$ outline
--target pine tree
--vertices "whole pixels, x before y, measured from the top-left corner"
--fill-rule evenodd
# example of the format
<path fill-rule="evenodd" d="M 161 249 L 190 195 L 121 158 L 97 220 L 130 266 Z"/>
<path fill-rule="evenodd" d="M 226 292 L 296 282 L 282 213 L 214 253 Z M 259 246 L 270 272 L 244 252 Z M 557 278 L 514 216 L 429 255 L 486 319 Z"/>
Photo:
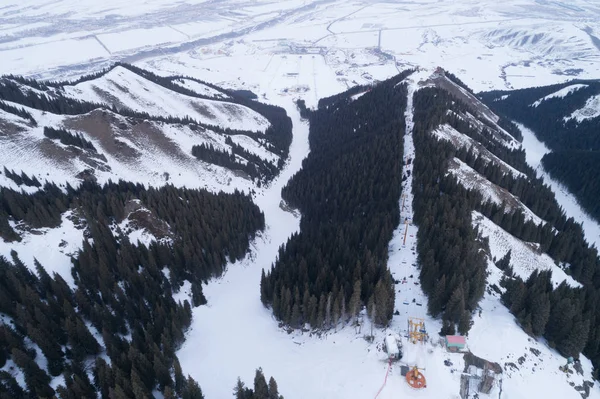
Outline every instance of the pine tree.
<path fill-rule="evenodd" d="M 435 317 L 442 311 L 444 300 L 444 296 L 446 292 L 446 276 L 442 274 L 442 276 L 435 288 L 435 290 L 429 298 L 428 303 L 428 312 L 431 316 Z"/>
<path fill-rule="evenodd" d="M 537 294 L 532 298 L 530 303 L 531 325 L 532 333 L 537 336 L 541 336 L 544 332 L 550 315 L 550 303 L 549 299 L 548 294 Z"/>
<path fill-rule="evenodd" d="M 350 317 L 356 318 L 360 310 L 361 302 L 361 281 L 357 280 L 354 284 L 353 292 L 349 303 Z"/>
<path fill-rule="evenodd" d="M 446 318 L 454 323 L 458 323 L 464 311 L 464 301 L 463 292 L 461 286 L 458 286 L 454 291 L 448 303 L 444 314 Z"/>
<path fill-rule="evenodd" d="M 184 388 L 185 388 L 186 380 L 183 374 L 181 366 L 179 361 L 177 357 L 175 357 L 173 361 L 174 379 L 175 387 L 175 391 L 177 395 L 182 395 Z"/>
<path fill-rule="evenodd" d="M 204 399 L 202 392 L 198 384 L 192 377 L 188 376 L 187 378 L 186 385 L 182 393 L 182 399 Z"/>
<path fill-rule="evenodd" d="M 203 305 L 207 303 L 207 301 L 203 293 L 201 282 L 194 280 L 191 285 L 192 295 L 192 303 L 194 307 L 197 307 Z"/>
<path fill-rule="evenodd" d="M 269 390 L 267 382 L 261 368 L 258 368 L 256 372 L 254 380 L 254 399 L 269 399 Z"/>
<path fill-rule="evenodd" d="M 468 311 L 464 310 L 462 314 L 459 321 L 458 326 L 458 333 L 464 336 L 468 335 L 468 331 L 470 330 L 472 324 L 471 321 L 471 316 Z"/>
<path fill-rule="evenodd" d="M 274 378 L 271 376 L 269 380 L 268 387 L 269 394 L 268 399 L 283 399 L 283 397 L 279 395 L 278 388 L 277 384 Z"/>
<path fill-rule="evenodd" d="M 261 272 L 260 287 L 260 295 L 261 301 L 265 307 L 267 305 L 270 298 L 270 296 L 268 290 L 268 281 L 267 283 L 265 272 L 263 268 Z"/>

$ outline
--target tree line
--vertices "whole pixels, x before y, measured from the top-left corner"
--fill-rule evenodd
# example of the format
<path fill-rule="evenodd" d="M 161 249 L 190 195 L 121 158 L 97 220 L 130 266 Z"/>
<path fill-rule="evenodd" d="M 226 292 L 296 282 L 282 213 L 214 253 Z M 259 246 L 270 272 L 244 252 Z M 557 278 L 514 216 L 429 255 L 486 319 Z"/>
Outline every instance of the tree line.
<path fill-rule="evenodd" d="M 387 266 L 388 247 L 393 231 L 400 221 L 398 201 L 400 197 L 402 174 L 404 115 L 406 104 L 406 87 L 398 84 L 412 72 L 408 71 L 377 85 L 355 101 L 347 102 L 341 97 L 340 101 L 309 113 L 310 124 L 309 141 L 311 151 L 300 170 L 282 190 L 282 196 L 289 205 L 300 210 L 302 214 L 299 233 L 294 234 L 279 250 L 277 260 L 261 278 L 261 299 L 266 306 L 270 306 L 276 318 L 297 329 L 307 323 L 314 328 L 335 328 L 358 314 L 365 305 L 377 325 L 387 325 L 393 314 L 395 294 L 394 282 Z"/>
<path fill-rule="evenodd" d="M 261 368 L 256 370 L 253 386 L 253 389 L 248 387 L 238 378 L 237 384 L 234 388 L 234 397 L 237 399 L 284 399 L 282 395 L 279 394 L 277 383 L 273 377 L 270 377 L 268 384 Z"/>
<path fill-rule="evenodd" d="M 56 129 L 48 126 L 44 126 L 44 136 L 54 140 L 59 140 L 62 144 L 67 145 L 72 145 L 80 148 L 86 150 L 90 150 L 96 153 L 96 149 L 92 142 L 85 139 L 81 134 L 77 133 L 73 133 L 65 129 Z"/>
<path fill-rule="evenodd" d="M 569 191 L 575 195 L 579 204 L 594 218 L 600 222 L 600 204 L 598 200 L 600 197 L 600 172 L 600 151 L 594 151 L 568 150 L 566 151 L 556 151 L 545 154 L 542 159 L 542 164 L 544 168 L 551 176 L 562 184 L 566 186 Z"/>
<path fill-rule="evenodd" d="M 283 166 L 284 162 L 280 157 L 277 164 L 268 161 L 255 154 L 250 152 L 240 145 L 236 143 L 235 144 L 229 135 L 224 142 L 231 147 L 231 152 L 214 148 L 213 144 L 206 144 L 194 145 L 192 148 L 192 155 L 201 160 L 207 162 L 233 170 L 239 170 L 244 172 L 252 179 L 263 183 L 272 180 Z M 240 161 L 237 157 L 242 158 Z"/>
<path fill-rule="evenodd" d="M 22 389 L 9 373 L 0 373 L 0 394 L 13 398 L 46 397 L 75 398 L 100 396 L 113 398 L 150 397 L 155 389 L 172 398 L 202 398 L 201 389 L 193 379 L 184 377 L 175 352 L 184 340 L 184 333 L 191 323 L 192 307 L 206 303 L 201 283 L 222 273 L 227 262 L 240 259 L 245 255 L 256 232 L 264 228 L 264 216 L 247 195 L 238 192 L 227 194 L 171 187 L 151 188 L 122 181 L 101 186 L 85 181 L 76 190 L 68 185 L 64 191 L 48 182 L 39 192 L 28 194 L 3 188 L 0 197 L 0 221 L 19 221 L 30 227 L 58 227 L 66 214 L 85 231 L 82 247 L 72 259 L 72 276 L 76 285 L 72 288 L 57 273 L 49 274 L 43 264 L 45 260 L 36 261 L 36 273 L 31 273 L 14 252 L 11 260 L 0 258 L 0 312 L 11 319 L 0 327 L 0 369 L 10 359 L 24 372 L 26 388 Z M 154 234 L 158 238 L 147 246 L 130 242 L 126 233 L 116 227 L 124 218 L 131 218 Z M 192 294 L 189 301 L 176 303 L 171 295 L 179 290 L 185 280 L 191 281 Z M 63 375 L 66 382 L 54 390 L 50 384 L 51 377 Z M 140 206 L 148 210 L 146 218 L 137 219 L 133 210 Z M 47 368 L 40 368 L 38 348 L 47 360 Z M 21 228 L 16 231 L 8 224 L 14 239 L 19 239 Z M 160 233 L 165 224 L 169 231 Z"/>

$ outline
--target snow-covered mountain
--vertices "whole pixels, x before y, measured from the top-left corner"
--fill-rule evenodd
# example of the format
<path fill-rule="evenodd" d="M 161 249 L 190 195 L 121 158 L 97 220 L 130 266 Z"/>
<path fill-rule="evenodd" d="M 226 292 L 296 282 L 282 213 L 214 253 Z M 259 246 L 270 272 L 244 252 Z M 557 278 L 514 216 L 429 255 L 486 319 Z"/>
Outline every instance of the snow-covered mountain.
<path fill-rule="evenodd" d="M 0 238 L 14 231 L 21 241 L 0 239 L 0 255 L 10 259 L 16 250 L 23 265 L 13 260 L 22 280 L 0 273 L 9 293 L 36 295 L 72 326 L 71 305 L 79 318 L 78 331 L 88 330 L 101 347 L 78 368 L 54 375 L 51 353 L 64 352 L 67 363 L 72 360 L 75 339 L 61 339 L 59 349 L 37 345 L 43 335 L 26 325 L 43 321 L 44 306 L 8 315 L 0 307 L 0 328 L 21 323 L 27 336 L 18 350 L 35 354 L 35 365 L 51 377 L 50 386 L 67 385 L 81 397 L 101 358 L 114 368 L 98 367 L 111 383 L 111 395 L 168 397 L 160 382 L 139 392 L 140 376 L 157 375 L 179 378 L 178 368 L 198 381 L 207 399 L 230 397 L 238 376 L 249 385 L 258 366 L 276 379 L 285 398 L 446 398 L 475 397 L 484 363 L 497 371 L 490 394 L 478 393 L 480 398 L 600 398 L 591 360 L 581 355 L 581 363 L 565 372 L 565 344 L 527 333 L 527 316 L 506 305 L 510 282 L 551 270 L 550 289 L 574 289 L 563 305 L 575 309 L 578 298 L 596 296 L 580 264 L 565 259 L 584 250 L 588 264 L 596 259 L 583 241 L 560 245 L 583 234 L 568 221 L 569 232 L 550 246 L 543 239 L 564 229 L 551 212 L 553 191 L 566 217 L 583 224 L 588 243 L 600 245 L 600 226 L 578 206 L 573 195 L 600 189 L 591 178 L 600 164 L 597 136 L 600 120 L 600 87 L 595 79 L 600 71 L 600 7 L 591 1 L 482 0 L 390 2 L 327 0 L 244 1 L 236 0 L 190 2 L 61 0 L 53 2 L 8 0 L 0 9 L 0 73 L 50 80 L 41 82 L 10 76 L 0 78 L 0 180 L 1 204 L 12 212 L 0 220 Z M 300 214 L 282 201 L 282 191 L 310 154 L 308 122 L 297 112 L 296 99 L 314 108 L 321 99 L 354 87 L 361 88 L 329 102 L 334 105 L 360 100 L 375 84 L 409 68 L 420 68 L 402 83 L 408 90 L 405 120 L 403 197 L 397 199 L 402 221 L 415 219 L 422 183 L 412 179 L 418 161 L 432 162 L 439 154 L 417 154 L 421 132 L 451 155 L 440 171 L 439 180 L 453 179 L 452 187 L 469 191 L 467 202 L 481 204 L 464 216 L 484 257 L 485 293 L 474 310 L 466 347 L 485 362 L 446 351 L 438 333 L 445 323 L 428 314 L 429 301 L 420 278 L 424 260 L 417 250 L 435 237 L 424 237 L 425 223 L 396 225 L 388 247 L 387 267 L 397 283 L 393 317 L 387 329 L 373 328 L 373 341 L 364 340 L 372 328 L 365 308 L 358 327 L 346 318 L 327 331 L 317 329 L 291 330 L 278 322 L 260 300 L 260 273 L 276 261 L 289 236 L 300 233 Z M 236 214 L 239 203 L 225 214 L 223 204 L 199 202 L 195 189 L 249 193 L 264 216 L 264 231 L 244 223 L 262 217 Z M 164 327 L 162 316 L 175 303 L 202 303 L 202 289 L 209 303 L 189 311 L 194 316 L 183 340 L 182 328 L 168 327 L 150 344 L 136 320 L 152 320 Z M 0 333 L 0 392 L 13 381 L 25 388 L 28 374 L 38 376 L 3 345 L 12 335 Z M 452 99 L 448 104 L 428 99 L 441 110 L 424 131 L 419 116 L 429 109 L 416 100 L 429 89 Z M 586 301 L 587 313 L 565 318 L 563 332 L 581 332 L 583 316 L 593 327 L 599 306 Z M 409 316 L 423 319 L 430 339 L 424 344 L 412 344 L 405 338 Z M 401 373 L 401 366 L 418 366 L 427 379 L 427 389 L 412 390 Z M 88 184 L 119 180 L 142 184 L 148 189 L 110 186 L 107 204 Z M 404 345 L 401 363 L 389 364 L 382 345 L 390 334 Z M 75 294 L 56 305 L 53 300 L 68 291 L 60 281 L 51 284 L 35 265 L 38 260 L 51 276 L 55 272 Z M 243 231 L 241 244 L 208 254 L 207 248 L 224 248 L 230 243 L 220 228 Z M 97 276 L 114 278 L 107 285 L 85 287 Z M 476 90 L 508 90 L 476 95 L 439 64 Z M 42 194 L 45 181 L 58 184 L 58 193 Z M 51 213 L 53 223 L 34 227 L 30 220 L 47 218 Z M 112 315 L 125 309 L 128 320 L 115 321 Z M 148 359 L 141 361 L 136 351 L 144 346 Z M 153 289 L 142 290 L 142 281 L 153 281 Z M 104 300 L 110 302 L 100 317 L 97 312 Z M 0 292 L 0 306 L 24 302 L 6 301 Z M 551 86 L 529 90 L 511 90 L 545 84 Z M 593 335 L 585 353 L 594 353 Z M 17 197 L 22 190 L 40 197 Z M 535 172 L 550 188 L 540 188 Z M 67 186 L 86 188 L 74 195 Z M 143 308 L 161 302 L 156 312 Z M 187 316 L 169 314 L 170 319 L 179 321 Z M 140 248 L 136 258 L 128 242 Z M 139 298 L 128 308 L 127 296 Z M 95 387 L 108 397 L 108 387 Z M 100 234 L 94 224 L 106 223 Z M 93 259 L 112 255 L 96 265 Z M 522 123 L 517 130 L 508 119 Z M 598 205 L 593 193 L 590 208 Z M 41 280 L 27 277 L 26 269 Z"/>
<path fill-rule="evenodd" d="M 203 288 L 209 305 L 193 310 L 193 323 L 178 354 L 183 370 L 197 380 L 208 397 L 228 397 L 238 375 L 248 382 L 257 366 L 276 377 L 282 393 L 289 398 L 321 397 L 336 398 L 377 396 L 383 398 L 414 394 L 424 397 L 459 397 L 462 383 L 477 391 L 476 370 L 461 354 L 448 353 L 440 342 L 441 319 L 427 315 L 428 299 L 420 287 L 419 226 L 399 224 L 389 244 L 388 269 L 398 284 L 391 325 L 385 330 L 375 328 L 373 342 L 361 339 L 371 325 L 364 311 L 359 332 L 348 322 L 341 322 L 334 331 L 290 331 L 280 328 L 260 302 L 259 282 L 262 269 L 277 259 L 279 247 L 299 228 L 299 217 L 281 204 L 281 189 L 301 165 L 308 152 L 308 127 L 290 101 L 281 101 L 294 122 L 294 139 L 289 150 L 290 158 L 280 174 L 267 187 L 258 187 L 225 168 L 209 165 L 202 174 L 190 166 L 200 162 L 191 156 L 191 146 L 206 143 L 226 148 L 234 143 L 273 163 L 282 157 L 271 149 L 267 132 L 223 131 L 229 121 L 219 117 L 210 125 L 191 109 L 177 115 L 180 102 L 221 101 L 233 98 L 236 94 L 181 77 L 167 79 L 199 95 L 186 97 L 183 92 L 168 93 L 169 84 L 160 85 L 122 66 L 106 74 L 71 85 L 33 87 L 21 80 L 6 78 L 24 92 L 43 93 L 51 99 L 82 98 L 106 106 L 75 115 L 44 111 L 12 101 L 3 101 L 2 119 L 4 159 L 10 174 L 2 173 L 0 183 L 10 188 L 37 191 L 39 187 L 16 184 L 22 171 L 30 178 L 75 184 L 92 174 L 101 183 L 119 178 L 157 186 L 173 181 L 176 186 L 238 189 L 242 186 L 256 190 L 254 200 L 265 216 L 266 230 L 252 242 L 250 253 L 242 260 L 229 264 L 223 278 L 210 280 Z M 407 171 L 417 162 L 413 140 L 415 119 L 424 112 L 423 103 L 414 104 L 415 95 L 433 88 L 453 99 L 441 112 L 446 122 L 432 127 L 427 136 L 451 147 L 454 154 L 443 171 L 485 204 L 471 215 L 486 257 L 486 291 L 473 315 L 473 324 L 467 340 L 471 353 L 501 367 L 489 394 L 479 393 L 479 397 L 525 398 L 540 392 L 551 397 L 577 398 L 581 395 L 600 396 L 593 383 L 591 362 L 582 355 L 580 371 L 568 373 L 558 370 L 567 360 L 540 338 L 528 335 L 502 302 L 504 272 L 494 263 L 511 252 L 510 275 L 526 280 L 533 272 L 551 270 L 553 288 L 564 282 L 570 287 L 580 287 L 565 262 L 558 264 L 537 241 L 524 238 L 535 234 L 514 230 L 519 222 L 552 229 L 552 222 L 538 205 L 516 195 L 505 183 L 514 178 L 535 185 L 524 158 L 518 130 L 497 115 L 450 74 L 425 69 L 414 73 L 404 82 L 409 88 L 404 152 Z M 34 258 L 41 258 L 73 287 L 75 280 L 70 275 L 70 260 L 88 239 L 86 227 L 72 210 L 62 215 L 59 227 L 31 229 L 13 219 L 10 225 L 22 235 L 22 242 L 2 243 L 0 254 L 8 257 L 12 248 L 23 254 L 24 265 L 35 270 Z M 178 239 L 170 231 L 175 226 L 156 216 L 161 207 L 149 207 L 136 199 L 125 204 L 126 213 L 109 227 L 114 234 L 127 236 L 130 241 L 144 245 Z M 406 383 L 398 363 L 389 367 L 381 345 L 388 334 L 395 334 L 403 344 L 404 356 L 401 364 L 421 367 L 428 381 L 426 390 L 415 392 Z M 404 338 L 409 315 L 423 319 L 430 337 L 425 344 L 414 345 Z M 408 177 L 403 186 L 405 197 L 398 199 L 402 220 L 414 220 L 414 182 Z M 73 132 L 82 146 L 61 143 L 44 135 L 44 127 Z M 185 280 L 174 297 L 179 301 L 192 298 L 191 282 Z M 249 109 L 233 123 L 243 123 L 248 116 L 252 127 L 265 117 Z M 9 361 L 2 370 L 11 371 L 23 385 L 23 374 Z M 359 101 L 362 97 L 352 93 L 338 101 Z M 156 114 L 163 101 L 172 114 Z M 168 172 L 169 177 L 147 171 L 151 167 Z M 161 93 L 155 98 L 144 93 L 154 87 Z M 226 360 L 241 353 L 245 356 L 232 364 Z M 503 214 L 520 214 L 508 222 Z M 89 103 L 70 103 L 69 110 Z M 143 223 L 150 218 L 154 220 L 152 229 Z M 246 103 L 231 103 L 230 107 L 246 107 Z M 120 87 L 119 78 L 131 85 Z M 221 369 L 217 376 L 213 371 L 217 364 Z M 61 384 L 60 376 L 52 384 Z"/>
<path fill-rule="evenodd" d="M 253 188 L 253 182 L 270 180 L 285 161 L 290 127 L 283 110 L 273 107 L 246 100 L 228 92 L 192 79 L 167 78 L 160 80 L 154 75 L 138 69 L 119 65 L 75 84 L 44 84 L 11 77 L 0 78 L 0 123 L 3 127 L 1 165 L 8 169 L 34 176 L 41 182 L 48 181 L 75 186 L 80 179 L 93 177 L 99 182 L 123 180 L 158 186 L 168 183 L 183 186 L 205 187 L 213 191 Z M 87 147 L 78 146 L 57 137 L 48 138 L 48 128 L 63 130 L 90 143 Z M 192 153 L 198 146 L 206 147 L 205 154 Z M 3 174 L 2 180 L 11 187 L 17 186 Z M 279 125 L 273 126 L 268 117 Z"/>
<path fill-rule="evenodd" d="M 247 382 L 251 381 L 253 368 L 260 366 L 268 373 L 276 376 L 281 392 L 292 398 L 317 397 L 339 398 L 416 396 L 426 398 L 460 398 L 461 379 L 471 386 L 470 399 L 476 392 L 480 397 L 525 398 L 538 395 L 564 398 L 600 397 L 597 385 L 593 384 L 591 361 L 581 357 L 581 372 L 566 373 L 558 369 L 566 364 L 566 359 L 542 339 L 528 335 L 503 303 L 501 297 L 505 290 L 501 283 L 505 273 L 494 264 L 510 251 L 512 274 L 526 279 L 535 271 L 551 270 L 554 288 L 563 282 L 577 288 L 581 285 L 570 276 L 537 243 L 515 236 L 501 219 L 506 212 L 521 211 L 524 220 L 543 226 L 549 223 L 530 209 L 521 199 L 499 185 L 503 175 L 521 178 L 533 185 L 522 151 L 516 158 L 511 158 L 522 146 L 515 136 L 519 135 L 472 94 L 441 71 L 421 70 L 405 80 L 409 90 L 404 153 L 407 171 L 418 159 L 412 139 L 415 113 L 424 111 L 416 108 L 412 100 L 414 94 L 426 89 L 440 89 L 465 106 L 458 112 L 454 107 L 444 110 L 456 122 L 454 127 L 442 125 L 429 132 L 430 138 L 449 143 L 457 154 L 447 165 L 446 173 L 456 175 L 458 183 L 498 207 L 498 214 L 488 217 L 477 211 L 472 213 L 472 221 L 485 248 L 487 262 L 485 294 L 473 316 L 473 324 L 467 340 L 468 349 L 477 356 L 499 364 L 503 372 L 496 378 L 491 394 L 477 393 L 478 380 L 468 376 L 478 371 L 467 367 L 462 354 L 449 354 L 439 342 L 441 320 L 427 315 L 428 300 L 419 285 L 420 261 L 417 255 L 419 226 L 399 224 L 389 244 L 388 268 L 396 281 L 395 314 L 387 330 L 375 329 L 372 344 L 362 338 L 372 330 L 364 309 L 360 328 L 344 322 L 337 325 L 335 331 L 291 331 L 286 328 L 277 329 L 270 310 L 261 306 L 258 292 L 248 281 L 259 281 L 262 269 L 278 256 L 278 250 L 288 236 L 297 232 L 299 219 L 276 206 L 281 188 L 296 169 L 287 169 L 274 186 L 256 199 L 265 213 L 268 228 L 263 239 L 256 241 L 255 255 L 231 266 L 224 279 L 209 283 L 205 290 L 211 306 L 198 308 L 194 313 L 196 320 L 180 353 L 183 367 L 192 371 L 210 397 L 228 396 L 227 382 L 239 376 Z M 406 337 L 408 316 L 424 319 L 430 339 L 426 344 L 411 344 Z M 417 392 L 410 388 L 401 374 L 401 365 L 419 366 L 427 379 L 427 388 Z M 398 199 L 402 220 L 413 220 L 415 184 L 409 177 L 403 185 L 405 198 Z M 389 367 L 382 345 L 389 333 L 395 335 L 403 344 L 404 358 Z M 236 353 L 245 353 L 235 366 L 223 367 L 216 377 L 211 369 Z M 476 170 L 459 159 L 468 150 L 481 156 Z M 306 126 L 298 119 L 294 119 L 297 125 L 295 144 L 306 145 Z M 354 92 L 346 99 L 342 96 L 328 106 L 343 106 L 345 101 L 360 101 Z M 483 172 L 494 167 L 498 170 L 493 183 Z M 305 155 L 292 150 L 294 160 Z M 203 352 L 204 360 L 197 360 L 196 352 Z"/>

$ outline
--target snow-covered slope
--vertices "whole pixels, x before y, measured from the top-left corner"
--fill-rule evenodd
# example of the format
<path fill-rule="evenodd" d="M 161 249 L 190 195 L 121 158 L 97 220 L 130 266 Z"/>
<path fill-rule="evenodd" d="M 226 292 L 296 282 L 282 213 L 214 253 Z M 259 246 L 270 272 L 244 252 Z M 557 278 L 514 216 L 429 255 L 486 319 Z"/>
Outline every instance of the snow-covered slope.
<path fill-rule="evenodd" d="M 600 95 L 596 95 L 588 98 L 585 104 L 582 108 L 576 110 L 570 115 L 565 117 L 564 120 L 567 121 L 570 119 L 574 119 L 579 122 L 589 119 L 596 118 L 600 116 Z"/>
<path fill-rule="evenodd" d="M 563 88 L 555 92 L 545 96 L 542 98 L 534 102 L 531 106 L 536 107 L 540 105 L 543 101 L 554 98 L 563 98 L 568 95 L 577 90 L 584 88 L 589 86 L 583 84 L 574 84 Z"/>
<path fill-rule="evenodd" d="M 273 144 L 272 136 L 260 134 L 271 125 L 266 117 L 247 107 L 237 104 L 236 99 L 225 95 L 217 90 L 192 80 L 183 80 L 191 90 L 221 98 L 212 100 L 187 96 L 153 82 L 122 66 L 117 66 L 100 76 L 73 86 L 62 86 L 40 89 L 35 82 L 27 84 L 9 77 L 3 78 L 8 87 L 0 86 L 4 96 L 9 98 L 14 87 L 26 95 L 52 99 L 54 103 L 38 106 L 26 98 L 15 98 L 18 102 L 3 101 L 4 106 L 10 106 L 29 114 L 34 121 L 0 109 L 0 127 L 4 134 L 0 135 L 0 165 L 16 172 L 34 176 L 41 182 L 48 181 L 77 186 L 82 177 L 93 177 L 100 183 L 123 180 L 155 186 L 169 183 L 179 186 L 203 187 L 213 191 L 248 190 L 255 186 L 251 180 L 264 175 L 266 166 L 278 165 L 285 150 L 281 144 Z M 231 154 L 236 151 L 235 158 L 238 165 L 256 166 L 257 173 L 243 172 L 234 164 L 205 157 L 200 160 L 192 155 L 192 148 L 202 145 L 222 154 Z M 45 128 L 63 129 L 92 143 L 95 149 L 85 149 L 46 137 Z M 63 96 L 85 103 L 79 107 L 72 104 L 64 114 L 55 113 L 62 111 L 60 103 L 66 101 Z M 0 184 L 17 189 L 16 183 L 0 174 Z M 91 103 L 106 105 L 104 109 L 95 108 Z M 51 110 L 42 111 L 31 106 Z M 31 187 L 24 187 L 29 191 L 36 191 Z M 277 131 L 281 136 L 287 132 Z"/>
<path fill-rule="evenodd" d="M 46 228 L 37 230 L 23 229 L 19 227 L 26 227 L 12 224 L 22 237 L 22 241 L 8 243 L 0 238 L 0 255 L 11 260 L 11 251 L 16 251 L 20 259 L 35 273 L 35 267 L 34 260 L 37 259 L 46 269 L 49 274 L 57 273 L 73 288 L 75 287 L 73 278 L 71 274 L 71 257 L 76 256 L 81 247 L 84 237 L 83 232 L 86 224 L 72 211 L 67 211 L 62 216 L 62 221 L 59 227 L 50 229 Z"/>
<path fill-rule="evenodd" d="M 226 94 L 213 88 L 198 82 L 194 80 L 188 79 L 174 79 L 173 82 L 185 88 L 193 91 L 198 94 L 210 97 L 224 99 L 229 97 Z"/>
<path fill-rule="evenodd" d="M 104 75 L 96 79 L 80 83 L 74 86 L 64 86 L 65 93 L 74 98 L 110 105 L 114 104 L 119 108 L 124 107 L 139 112 L 145 112 L 151 115 L 162 116 L 172 116 L 182 118 L 188 117 L 207 125 L 217 126 L 226 129 L 249 131 L 264 131 L 269 125 L 268 121 L 261 115 L 241 105 L 217 101 L 200 99 L 177 93 L 144 78 L 121 66 L 117 66 Z M 197 90 L 199 85 L 194 85 L 193 90 Z"/>
<path fill-rule="evenodd" d="M 524 174 L 502 160 L 492 153 L 482 145 L 470 137 L 459 132 L 450 125 L 445 124 L 440 126 L 431 133 L 439 138 L 451 142 L 457 149 L 461 148 L 472 149 L 475 154 L 479 156 L 487 162 L 491 162 L 500 166 L 506 173 L 510 173 L 517 177 L 523 177 Z"/>
<path fill-rule="evenodd" d="M 68 116 L 45 113 L 25 107 L 38 121 L 38 127 L 29 126 L 8 136 L 0 136 L 0 144 L 4 150 L 0 154 L 0 164 L 19 173 L 23 172 L 30 176 L 36 176 L 40 182 L 48 181 L 75 186 L 79 184 L 82 172 L 89 171 L 101 185 L 109 180 L 116 181 L 120 179 L 147 185 L 158 186 L 169 183 L 178 186 L 188 186 L 203 187 L 213 191 L 223 190 L 246 189 L 252 187 L 251 182 L 226 168 L 200 161 L 191 155 L 192 145 L 209 144 L 217 149 L 229 151 L 230 146 L 225 143 L 226 136 L 198 127 L 160 122 L 134 120 L 109 111 L 96 110 L 84 115 Z M 43 133 L 43 126 L 68 129 L 78 133 L 94 144 L 98 152 L 87 151 L 46 138 Z M 260 156 L 270 161 L 279 158 L 248 138 L 248 143 L 252 142 L 251 148 Z M 244 139 L 236 139 L 243 144 Z"/>
<path fill-rule="evenodd" d="M 515 265 L 513 269 L 517 275 L 526 280 L 534 270 L 551 270 L 553 273 L 553 282 L 557 286 L 565 280 L 570 285 L 574 287 L 582 286 L 565 273 L 561 268 L 557 267 L 553 259 L 539 250 L 539 244 L 524 242 L 516 238 L 498 226 L 479 212 L 473 212 L 473 223 L 478 227 L 482 237 L 488 238 L 492 258 L 501 259 L 510 249 L 511 253 L 511 265 Z"/>
<path fill-rule="evenodd" d="M 483 195 L 484 200 L 488 200 L 497 205 L 504 205 L 508 211 L 520 210 L 525 215 L 525 219 L 533 221 L 537 225 L 545 222 L 527 207 L 516 197 L 505 189 L 494 184 L 482 176 L 458 158 L 454 158 L 449 166 L 449 172 L 456 176 L 459 181 L 464 187 L 478 191 Z"/>
<path fill-rule="evenodd" d="M 565 187 L 555 180 L 551 178 L 549 174 L 545 172 L 541 164 L 541 160 L 544 155 L 550 151 L 542 142 L 538 140 L 533 132 L 525 126 L 519 124 L 518 126 L 523 136 L 523 146 L 526 151 L 526 156 L 528 164 L 534 168 L 539 176 L 543 178 L 545 183 L 550 186 L 559 203 L 568 217 L 573 217 L 576 222 L 583 224 L 585 237 L 588 242 L 596 246 L 596 248 L 600 247 L 600 224 L 586 213 L 579 205 L 574 195 L 568 191 Z"/>

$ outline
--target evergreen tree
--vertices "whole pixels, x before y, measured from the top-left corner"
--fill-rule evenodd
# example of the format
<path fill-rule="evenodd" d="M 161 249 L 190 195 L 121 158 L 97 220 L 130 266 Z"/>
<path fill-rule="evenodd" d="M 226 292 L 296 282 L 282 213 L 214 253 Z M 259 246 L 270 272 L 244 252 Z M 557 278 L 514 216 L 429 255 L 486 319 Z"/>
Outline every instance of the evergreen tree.
<path fill-rule="evenodd" d="M 204 399 L 202 392 L 198 384 L 192 377 L 188 376 L 187 379 L 186 384 L 183 390 L 182 395 L 182 399 Z"/>
<path fill-rule="evenodd" d="M 256 374 L 254 380 L 254 399 L 269 399 L 269 389 L 264 375 L 261 368 L 256 370 Z"/>

